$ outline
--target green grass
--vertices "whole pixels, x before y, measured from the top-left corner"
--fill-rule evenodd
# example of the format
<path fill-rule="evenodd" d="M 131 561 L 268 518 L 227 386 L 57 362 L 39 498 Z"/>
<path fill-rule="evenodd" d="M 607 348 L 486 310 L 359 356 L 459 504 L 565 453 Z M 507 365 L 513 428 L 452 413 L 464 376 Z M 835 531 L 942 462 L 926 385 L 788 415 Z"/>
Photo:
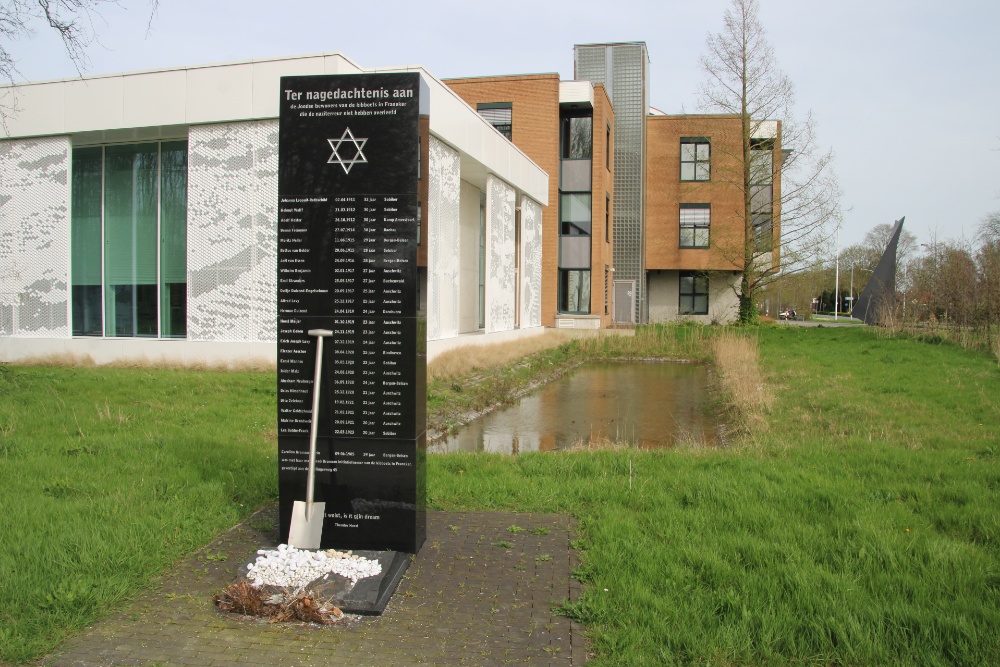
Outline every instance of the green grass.
<path fill-rule="evenodd" d="M 760 330 L 763 363 L 779 392 L 769 431 L 734 449 L 537 454 L 516 457 L 458 454 L 429 458 L 429 490 L 434 506 L 452 509 L 490 509 L 574 513 L 581 521 L 583 564 L 578 575 L 588 584 L 581 600 L 563 609 L 587 624 L 598 657 L 594 664 L 765 665 L 967 665 L 1000 664 L 1000 468 L 997 460 L 1000 419 L 1000 372 L 987 357 L 951 346 L 933 346 L 910 340 L 884 340 L 863 329 L 805 329 L 777 327 Z"/>
<path fill-rule="evenodd" d="M 1000 665 L 1000 372 L 994 359 L 953 345 L 881 338 L 865 328 L 800 328 L 779 326 L 759 329 L 762 362 L 777 398 L 767 428 L 732 449 L 639 450 L 523 454 L 518 457 L 462 453 L 428 456 L 428 502 L 436 509 L 570 513 L 578 517 L 583 597 L 562 611 L 587 623 L 598 665 Z M 0 367 L 0 661 L 29 661 L 49 652 L 69 633 L 91 622 L 165 569 L 274 496 L 276 483 L 274 374 Z M 635 357 L 688 353 L 701 358 L 712 329 L 650 327 L 635 338 L 576 343 L 501 371 L 493 384 L 455 379 L 431 390 L 432 409 L 447 411 L 463 392 L 485 402 L 580 356 Z"/>
<path fill-rule="evenodd" d="M 151 578 L 276 496 L 275 385 L 274 374 L 192 372 L 161 370 L 26 368 L 0 366 L 0 536 L 0 661 L 19 662 L 36 658 L 54 648 L 68 633 L 83 627 L 147 585 Z"/>

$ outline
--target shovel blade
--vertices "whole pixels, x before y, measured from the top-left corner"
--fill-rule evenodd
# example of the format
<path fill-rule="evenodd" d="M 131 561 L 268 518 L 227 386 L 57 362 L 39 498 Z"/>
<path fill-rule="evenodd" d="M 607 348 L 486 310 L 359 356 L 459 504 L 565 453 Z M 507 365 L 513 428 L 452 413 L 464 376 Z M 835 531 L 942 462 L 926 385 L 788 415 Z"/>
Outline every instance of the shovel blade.
<path fill-rule="evenodd" d="M 322 537 L 323 521 L 325 513 L 325 502 L 313 502 L 311 517 L 307 513 L 307 503 L 303 501 L 294 501 L 288 540 L 288 545 L 301 549 L 319 549 Z"/>

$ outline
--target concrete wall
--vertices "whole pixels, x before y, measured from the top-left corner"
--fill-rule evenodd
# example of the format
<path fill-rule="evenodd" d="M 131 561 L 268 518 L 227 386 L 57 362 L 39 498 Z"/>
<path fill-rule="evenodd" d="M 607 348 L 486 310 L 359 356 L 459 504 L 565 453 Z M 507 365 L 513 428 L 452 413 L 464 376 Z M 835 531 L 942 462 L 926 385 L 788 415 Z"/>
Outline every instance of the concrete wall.
<path fill-rule="evenodd" d="M 738 318 L 738 300 L 734 291 L 739 282 L 739 274 L 718 272 L 709 274 L 709 302 L 707 315 L 679 315 L 679 271 L 655 270 L 648 273 L 648 293 L 650 313 L 649 318 L 650 322 L 668 322 L 681 320 L 698 322 L 706 324 L 732 322 Z"/>

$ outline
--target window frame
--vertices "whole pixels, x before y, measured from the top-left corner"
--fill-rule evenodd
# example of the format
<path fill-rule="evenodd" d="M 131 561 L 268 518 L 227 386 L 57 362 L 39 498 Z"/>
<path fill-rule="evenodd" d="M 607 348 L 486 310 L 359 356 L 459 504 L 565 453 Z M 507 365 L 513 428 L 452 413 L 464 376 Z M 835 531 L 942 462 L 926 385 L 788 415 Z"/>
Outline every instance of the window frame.
<path fill-rule="evenodd" d="M 71 335 L 76 338 L 179 340 L 187 339 L 187 194 L 190 148 L 187 138 L 164 138 L 153 141 L 74 145 L 70 152 L 72 178 L 70 208 L 71 238 L 86 220 L 77 216 L 78 209 L 88 209 L 87 215 L 97 213 L 96 225 L 99 231 L 101 251 L 97 260 L 77 254 L 83 250 L 70 247 L 70 295 Z M 133 220 L 132 234 L 142 234 L 152 240 L 153 278 L 130 283 L 112 279 L 123 271 L 118 264 L 113 264 L 117 252 L 108 251 L 109 227 L 121 226 L 120 214 L 115 218 L 108 198 L 115 181 L 109 174 L 112 162 L 108 149 L 114 151 L 118 162 L 132 150 L 132 161 L 150 147 L 155 148 L 155 160 L 146 161 L 154 165 L 151 174 L 138 177 L 148 179 L 156 194 L 146 204 L 154 213 L 153 229 L 140 229 Z M 78 171 L 84 160 L 96 160 L 99 165 L 99 192 L 87 203 L 88 191 L 78 190 L 77 178 L 84 172 Z M 82 267 L 92 263 L 98 265 L 99 281 L 88 290 L 80 289 L 75 279 Z M 167 280 L 178 275 L 177 257 L 183 261 L 183 283 Z M 136 262 L 136 243 L 133 237 L 131 262 L 134 275 Z M 155 331 L 143 329 L 143 322 L 155 323 Z M 167 155 L 179 156 L 180 163 L 168 163 Z M 172 183 L 180 186 L 165 193 L 165 188 Z M 183 178 L 177 179 L 179 165 L 183 165 Z M 94 290 L 99 288 L 99 299 L 92 298 Z M 92 204 L 99 201 L 99 212 Z M 86 270 L 92 273 L 96 268 L 91 266 Z M 120 304 L 125 314 L 117 312 Z M 133 189 L 137 177 L 132 175 Z M 128 196 L 138 196 L 134 190 Z"/>
<path fill-rule="evenodd" d="M 754 245 L 757 252 L 771 252 L 774 246 L 774 230 L 773 226 L 774 210 L 774 159 L 773 152 L 777 141 L 770 138 L 752 138 L 751 143 L 751 178 L 750 187 L 751 209 L 751 223 Z M 769 168 L 766 172 L 755 164 L 756 156 L 768 155 L 766 163 Z"/>
<path fill-rule="evenodd" d="M 689 315 L 707 315 L 709 310 L 710 290 L 710 281 L 706 272 L 679 272 L 679 289 L 678 314 L 682 316 Z M 699 296 L 704 298 L 704 310 L 696 310 Z M 691 286 L 691 291 L 685 291 L 686 282 Z M 703 285 L 704 291 L 699 291 L 699 285 Z M 685 309 L 686 300 L 690 307 Z"/>
<path fill-rule="evenodd" d="M 711 236 L 711 204 L 703 203 L 679 203 L 679 228 L 678 247 L 682 249 L 706 249 L 710 248 Z M 685 224 L 684 213 L 685 210 L 693 211 L 696 210 L 704 210 L 708 211 L 708 220 L 704 223 L 697 221 L 691 224 Z M 684 244 L 684 230 L 689 228 L 692 232 L 692 244 Z M 704 244 L 697 244 L 698 232 L 703 229 L 705 239 Z"/>
<path fill-rule="evenodd" d="M 477 113 L 502 135 L 509 141 L 512 141 L 513 117 L 512 102 L 490 102 L 488 103 L 478 103 L 476 107 Z M 484 115 L 482 111 L 499 111 L 504 110 L 509 111 L 507 123 L 498 123 L 488 114 Z"/>
<path fill-rule="evenodd" d="M 708 137 L 680 137 L 680 182 L 707 182 L 711 181 L 711 139 Z M 694 146 L 694 152 L 693 159 L 685 159 L 685 152 L 684 147 L 687 146 Z M 708 154 L 703 160 L 698 157 L 698 147 L 705 146 Z M 685 165 L 692 165 L 691 169 L 693 176 L 690 178 L 685 178 Z M 705 169 L 705 178 L 699 178 L 699 165 L 703 165 Z"/>

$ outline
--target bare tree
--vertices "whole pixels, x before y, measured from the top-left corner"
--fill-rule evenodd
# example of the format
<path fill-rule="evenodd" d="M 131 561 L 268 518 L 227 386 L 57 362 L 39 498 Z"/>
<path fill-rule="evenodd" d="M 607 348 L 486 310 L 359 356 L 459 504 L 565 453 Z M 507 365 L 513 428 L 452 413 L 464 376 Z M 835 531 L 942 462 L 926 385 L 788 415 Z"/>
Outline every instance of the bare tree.
<path fill-rule="evenodd" d="M 36 26 L 43 25 L 57 32 L 61 39 L 67 55 L 79 73 L 83 72 L 88 64 L 86 49 L 95 39 L 94 20 L 101 5 L 114 4 L 114 0 L 4 0 L 0 5 L 0 77 L 13 84 L 17 73 L 17 62 L 11 51 L 11 42 L 34 35 Z"/>
<path fill-rule="evenodd" d="M 755 293 L 778 275 L 779 265 L 784 274 L 815 267 L 829 238 L 828 226 L 840 224 L 839 185 L 832 168 L 833 152 L 817 148 L 813 117 L 797 122 L 794 116 L 794 87 L 777 63 L 760 19 L 757 0 L 731 0 L 721 32 L 709 35 L 701 65 L 707 76 L 700 90 L 700 105 L 707 111 L 731 114 L 740 118 L 739 153 L 730 157 L 737 169 L 717 171 L 712 175 L 730 183 L 742 193 L 743 237 L 728 248 L 719 247 L 741 271 L 737 292 L 740 322 L 756 322 Z"/>

